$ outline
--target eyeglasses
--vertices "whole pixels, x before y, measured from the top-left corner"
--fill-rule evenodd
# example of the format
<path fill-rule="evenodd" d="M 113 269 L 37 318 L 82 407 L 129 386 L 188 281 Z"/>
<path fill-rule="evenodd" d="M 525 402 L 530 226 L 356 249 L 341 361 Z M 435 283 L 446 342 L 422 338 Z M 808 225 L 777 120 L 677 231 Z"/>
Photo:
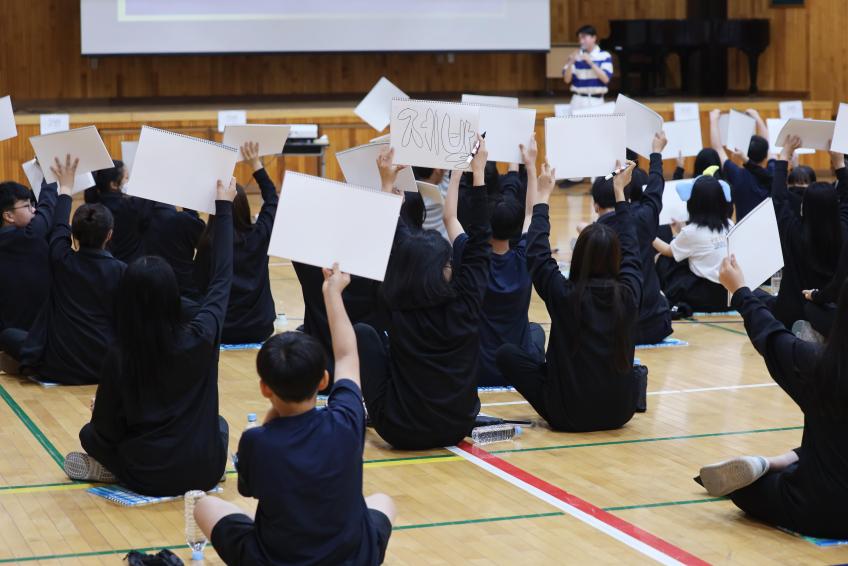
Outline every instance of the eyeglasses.
<path fill-rule="evenodd" d="M 27 208 L 31 210 L 35 210 L 36 206 L 31 203 L 27 203 L 25 204 L 14 207 L 13 207 L 9 210 L 14 210 L 23 209 Z"/>

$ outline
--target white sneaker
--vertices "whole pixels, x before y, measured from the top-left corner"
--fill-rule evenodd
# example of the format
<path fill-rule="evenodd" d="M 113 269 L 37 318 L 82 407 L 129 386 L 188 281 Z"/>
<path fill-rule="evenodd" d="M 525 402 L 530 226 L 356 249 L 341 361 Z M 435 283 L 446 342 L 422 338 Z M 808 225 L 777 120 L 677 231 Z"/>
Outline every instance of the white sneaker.
<path fill-rule="evenodd" d="M 752 484 L 766 473 L 769 467 L 768 462 L 765 458 L 758 456 L 743 456 L 701 468 L 700 477 L 702 484 L 709 494 L 717 497 L 726 495 Z"/>
<path fill-rule="evenodd" d="M 71 452 L 66 457 L 63 466 L 65 472 L 68 477 L 73 480 L 91 481 L 101 483 L 117 483 L 117 478 L 108 470 L 93 458 L 87 454 L 79 452 Z"/>

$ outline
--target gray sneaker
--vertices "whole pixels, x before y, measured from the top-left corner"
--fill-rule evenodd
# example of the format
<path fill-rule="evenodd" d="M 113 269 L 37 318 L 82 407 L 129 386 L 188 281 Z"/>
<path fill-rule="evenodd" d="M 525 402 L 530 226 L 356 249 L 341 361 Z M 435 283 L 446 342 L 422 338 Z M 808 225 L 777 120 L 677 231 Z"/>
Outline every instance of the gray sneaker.
<path fill-rule="evenodd" d="M 718 497 L 726 495 L 752 484 L 768 471 L 768 462 L 765 458 L 758 456 L 743 456 L 701 468 L 700 477 L 701 483 L 710 495 Z"/>
<path fill-rule="evenodd" d="M 89 481 L 101 483 L 116 483 L 117 479 L 113 474 L 93 458 L 87 454 L 79 452 L 71 452 L 66 456 L 63 467 L 66 474 L 70 479 L 75 480 Z"/>

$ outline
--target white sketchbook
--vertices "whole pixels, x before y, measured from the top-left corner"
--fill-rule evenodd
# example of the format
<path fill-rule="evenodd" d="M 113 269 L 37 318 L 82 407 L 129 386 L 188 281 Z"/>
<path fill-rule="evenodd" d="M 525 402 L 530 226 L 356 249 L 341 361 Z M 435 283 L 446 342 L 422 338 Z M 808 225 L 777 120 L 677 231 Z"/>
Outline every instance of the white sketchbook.
<path fill-rule="evenodd" d="M 728 231 L 727 240 L 727 247 L 728 255 L 735 255 L 738 263 L 743 272 L 745 279 L 745 285 L 751 289 L 756 289 L 776 272 L 784 267 L 784 261 L 780 241 L 780 236 L 773 203 L 770 198 L 762 202 Z"/>
<path fill-rule="evenodd" d="M 766 122 L 769 133 L 769 139 L 770 153 L 779 154 L 783 147 L 777 143 L 778 135 L 786 124 L 789 119 L 775 118 L 767 118 Z M 807 154 L 814 154 L 816 150 L 802 147 L 795 151 L 796 155 Z"/>
<path fill-rule="evenodd" d="M 781 119 L 789 119 L 793 118 L 804 119 L 803 102 L 799 100 L 796 101 L 787 101 L 779 102 L 779 114 Z"/>
<path fill-rule="evenodd" d="M 545 119 L 545 144 L 548 163 L 556 170 L 557 179 L 593 177 L 606 175 L 615 170 L 617 160 L 623 165 L 626 159 L 625 137 L 626 133 L 626 117 L 622 114 L 607 115 L 603 114 L 549 118 Z"/>
<path fill-rule="evenodd" d="M 380 151 L 389 146 L 389 142 L 368 144 L 335 153 L 345 179 L 349 184 L 373 189 L 381 190 L 381 180 L 377 160 Z M 407 167 L 399 171 L 396 184 L 399 189 L 406 192 L 417 192 L 418 190 L 415 177 L 411 167 Z"/>
<path fill-rule="evenodd" d="M 396 164 L 417 166 L 451 170 L 470 170 L 470 157 L 476 146 L 480 120 L 480 105 L 446 102 L 400 99 L 391 102 L 391 146 L 395 151 L 394 160 Z"/>
<path fill-rule="evenodd" d="M 571 115 L 571 104 L 554 104 L 554 117 L 563 117 Z"/>
<path fill-rule="evenodd" d="M 384 279 L 402 202 L 401 196 L 288 171 L 284 181 L 269 247 L 269 255 L 288 259 L 319 267 L 329 268 L 337 261 L 343 272 L 379 281 Z"/>
<path fill-rule="evenodd" d="M 832 138 L 833 139 L 836 121 L 807 119 L 798 119 L 792 118 L 787 120 L 785 124 L 778 134 L 776 140 L 776 145 L 782 147 L 787 137 L 791 135 L 799 136 L 801 140 L 801 147 L 809 149 L 829 150 Z"/>
<path fill-rule="evenodd" d="M 616 102 L 607 102 L 597 106 L 586 107 L 574 109 L 573 107 L 571 110 L 571 115 L 578 115 L 576 116 L 587 115 L 610 114 L 616 113 Z"/>
<path fill-rule="evenodd" d="M 10 96 L 5 96 L 0 99 L 0 141 L 16 137 L 17 133 L 15 118 Z"/>
<path fill-rule="evenodd" d="M 121 159 L 124 164 L 128 174 L 132 173 L 131 172 L 138 146 L 138 141 L 121 141 Z"/>
<path fill-rule="evenodd" d="M 222 134 L 225 130 L 226 126 L 233 125 L 243 125 L 247 123 L 247 117 L 246 110 L 224 110 L 218 112 L 218 131 Z"/>
<path fill-rule="evenodd" d="M 70 129 L 69 114 L 42 114 L 40 117 L 40 134 L 44 135 L 52 133 L 66 131 Z"/>
<path fill-rule="evenodd" d="M 500 106 L 489 106 L 479 105 L 480 118 L 479 130 L 486 133 L 486 145 L 490 161 L 510 163 L 521 163 L 522 159 L 519 144 L 529 145 L 535 130 L 536 110 L 519 108 L 508 108 Z"/>
<path fill-rule="evenodd" d="M 659 224 L 662 225 L 670 224 L 672 220 L 683 221 L 688 221 L 689 217 L 687 203 L 681 199 L 676 187 L 682 180 L 665 181 L 665 183 L 662 201 L 663 206 L 659 216 Z M 685 180 L 689 184 L 693 180 Z"/>
<path fill-rule="evenodd" d="M 663 120 L 660 115 L 643 104 L 619 93 L 615 106 L 615 112 L 626 115 L 626 146 L 638 154 L 645 157 L 650 157 L 654 135 L 663 129 Z"/>
<path fill-rule="evenodd" d="M 843 153 L 843 154 L 848 153 L 848 104 L 844 103 L 840 103 L 835 126 L 832 142 L 830 150 L 833 151 Z"/>
<path fill-rule="evenodd" d="M 48 183 L 57 182 L 50 169 L 57 157 L 63 164 L 67 154 L 79 159 L 77 174 L 81 174 L 114 167 L 114 164 L 95 126 L 89 126 L 81 128 L 49 134 L 30 137 L 30 141 L 39 163 L 43 165 L 43 172 Z"/>
<path fill-rule="evenodd" d="M 386 143 L 390 142 L 391 136 L 392 135 L 389 133 L 374 138 L 369 141 L 369 143 L 381 143 L 385 142 Z"/>
<path fill-rule="evenodd" d="M 36 159 L 22 163 L 22 168 L 37 199 L 39 197 L 42 184 L 44 177 L 41 167 Z M 90 172 L 81 174 L 75 176 L 75 180 L 72 194 L 76 194 L 95 185 L 95 180 Z"/>
<path fill-rule="evenodd" d="M 674 121 L 679 121 L 700 120 L 700 109 L 698 103 L 683 103 L 677 102 L 673 104 Z"/>
<path fill-rule="evenodd" d="M 436 205 L 443 206 L 444 200 L 442 193 L 438 186 L 422 181 L 418 181 L 417 184 L 418 190 L 425 202 L 425 205 L 429 203 Z"/>
<path fill-rule="evenodd" d="M 727 132 L 726 141 L 723 142 L 726 147 L 738 151 L 744 155 L 747 155 L 747 151 L 750 144 L 751 137 L 755 134 L 756 127 L 756 123 L 754 119 L 747 115 L 734 110 L 730 110 L 727 122 Z"/>
<path fill-rule="evenodd" d="M 207 140 L 188 136 L 143 125 L 134 161 L 131 180 L 127 183 L 126 194 L 211 214 L 215 214 L 216 187 L 218 180 L 229 184 L 239 157 L 238 150 Z"/>
<path fill-rule="evenodd" d="M 681 152 L 683 157 L 696 156 L 703 148 L 701 127 L 700 120 L 687 120 L 685 121 L 673 121 L 664 123 L 663 128 L 666 134 L 668 142 L 662 153 L 662 159 L 676 159 Z"/>
<path fill-rule="evenodd" d="M 393 99 L 408 99 L 409 97 L 401 90 L 387 79 L 383 76 L 354 110 L 355 114 L 377 131 L 382 131 L 390 124 L 392 103 Z"/>
<path fill-rule="evenodd" d="M 270 124 L 249 124 L 247 125 L 227 125 L 224 130 L 223 144 L 229 147 L 239 148 L 247 142 L 255 142 L 259 144 L 259 156 L 276 155 L 281 154 L 291 130 L 291 126 Z M 238 156 L 241 160 L 241 152 Z"/>
<path fill-rule="evenodd" d="M 466 103 L 512 108 L 518 108 L 519 104 L 519 99 L 514 97 L 489 96 L 469 94 L 462 94 L 461 102 Z"/>
<path fill-rule="evenodd" d="M 721 144 L 723 147 L 727 147 L 728 143 L 728 133 L 729 117 L 729 113 L 724 113 L 719 116 L 718 124 Z"/>

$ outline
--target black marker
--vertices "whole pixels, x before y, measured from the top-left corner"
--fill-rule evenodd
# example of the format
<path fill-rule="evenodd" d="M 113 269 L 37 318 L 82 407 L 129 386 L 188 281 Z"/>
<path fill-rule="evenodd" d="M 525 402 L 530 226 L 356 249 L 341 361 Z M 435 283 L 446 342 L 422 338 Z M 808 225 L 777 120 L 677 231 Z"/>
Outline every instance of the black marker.
<path fill-rule="evenodd" d="M 471 163 L 479 150 L 480 146 L 480 141 L 478 141 L 475 145 L 475 146 L 471 153 L 467 159 L 467 163 Z M 482 139 L 485 139 L 486 135 L 486 132 L 483 132 L 481 136 Z"/>

